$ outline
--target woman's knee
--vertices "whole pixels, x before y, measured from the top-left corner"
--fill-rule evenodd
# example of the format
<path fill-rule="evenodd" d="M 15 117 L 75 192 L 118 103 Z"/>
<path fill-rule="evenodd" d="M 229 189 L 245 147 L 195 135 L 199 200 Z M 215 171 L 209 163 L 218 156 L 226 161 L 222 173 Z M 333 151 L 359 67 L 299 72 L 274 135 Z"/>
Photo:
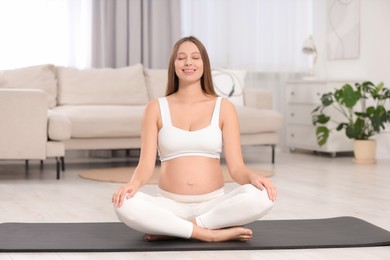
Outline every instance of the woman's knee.
<path fill-rule="evenodd" d="M 253 185 L 251 184 L 247 184 L 243 186 L 247 195 L 248 202 L 248 206 L 251 210 L 256 211 L 253 213 L 262 214 L 266 213 L 272 209 L 274 203 L 273 202 L 269 197 L 266 189 L 261 190 Z"/>
<path fill-rule="evenodd" d="M 135 197 L 129 198 L 130 199 L 125 198 L 121 207 L 119 207 L 115 208 L 115 212 L 119 220 L 126 223 L 127 222 L 132 220 L 133 222 L 137 217 L 138 213 L 142 211 L 141 207 L 143 203 L 141 198 L 140 198 L 136 196 Z"/>

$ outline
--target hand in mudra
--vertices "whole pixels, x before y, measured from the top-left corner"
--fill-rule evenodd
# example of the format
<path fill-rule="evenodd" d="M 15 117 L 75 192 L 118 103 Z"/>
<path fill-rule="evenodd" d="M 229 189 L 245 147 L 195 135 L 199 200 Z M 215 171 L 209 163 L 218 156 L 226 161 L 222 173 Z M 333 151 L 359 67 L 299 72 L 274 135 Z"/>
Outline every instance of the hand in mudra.
<path fill-rule="evenodd" d="M 134 196 L 135 193 L 137 192 L 138 188 L 137 186 L 131 183 L 127 183 L 123 185 L 115 191 L 112 197 L 112 202 L 115 208 L 116 206 L 117 208 L 122 206 L 124 199 L 128 199 Z"/>
<path fill-rule="evenodd" d="M 267 191 L 270 200 L 275 201 L 277 197 L 277 192 L 276 187 L 275 187 L 270 179 L 265 177 L 260 176 L 256 176 L 251 178 L 251 184 L 258 188 L 258 189 L 262 190 L 265 188 Z"/>

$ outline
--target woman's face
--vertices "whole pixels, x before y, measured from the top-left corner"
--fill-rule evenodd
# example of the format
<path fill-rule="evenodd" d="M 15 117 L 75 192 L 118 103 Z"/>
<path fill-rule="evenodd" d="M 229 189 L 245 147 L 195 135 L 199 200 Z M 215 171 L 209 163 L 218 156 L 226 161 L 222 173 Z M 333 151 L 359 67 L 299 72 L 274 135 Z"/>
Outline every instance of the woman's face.
<path fill-rule="evenodd" d="M 182 43 L 179 48 L 176 56 L 175 63 L 175 71 L 180 81 L 192 82 L 200 80 L 203 74 L 203 61 L 200 52 L 198 48 L 194 43 L 190 41 L 185 41 L 187 42 Z"/>

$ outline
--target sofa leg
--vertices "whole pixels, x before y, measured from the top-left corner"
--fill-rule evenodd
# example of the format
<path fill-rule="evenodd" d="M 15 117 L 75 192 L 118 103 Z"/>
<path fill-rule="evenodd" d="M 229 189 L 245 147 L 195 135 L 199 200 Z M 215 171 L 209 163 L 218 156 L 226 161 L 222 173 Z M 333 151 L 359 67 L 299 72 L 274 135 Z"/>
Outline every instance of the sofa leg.
<path fill-rule="evenodd" d="M 275 145 L 271 145 L 272 149 L 272 164 L 276 163 L 275 162 Z"/>
<path fill-rule="evenodd" d="M 61 161 L 61 165 L 62 171 L 65 171 L 65 165 L 64 156 L 62 156 L 61 158 L 60 156 Z"/>
<path fill-rule="evenodd" d="M 28 175 L 29 171 L 29 160 L 25 160 L 25 174 Z"/>
<path fill-rule="evenodd" d="M 60 178 L 60 159 L 57 157 L 55 157 L 56 161 L 56 179 L 59 180 Z"/>

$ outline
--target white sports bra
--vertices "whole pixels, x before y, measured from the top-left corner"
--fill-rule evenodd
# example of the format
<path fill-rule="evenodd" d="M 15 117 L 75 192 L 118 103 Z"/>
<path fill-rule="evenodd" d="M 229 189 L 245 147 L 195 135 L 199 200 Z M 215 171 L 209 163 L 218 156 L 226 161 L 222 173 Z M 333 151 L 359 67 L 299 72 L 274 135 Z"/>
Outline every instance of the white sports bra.
<path fill-rule="evenodd" d="M 178 128 L 172 125 L 168 101 L 166 97 L 158 98 L 162 120 L 162 127 L 158 134 L 158 153 L 161 161 L 165 161 L 184 156 L 200 156 L 219 159 L 222 149 L 222 132 L 219 126 L 219 120 L 221 97 L 217 98 L 210 125 L 201 129 L 193 131 L 189 131 Z"/>

